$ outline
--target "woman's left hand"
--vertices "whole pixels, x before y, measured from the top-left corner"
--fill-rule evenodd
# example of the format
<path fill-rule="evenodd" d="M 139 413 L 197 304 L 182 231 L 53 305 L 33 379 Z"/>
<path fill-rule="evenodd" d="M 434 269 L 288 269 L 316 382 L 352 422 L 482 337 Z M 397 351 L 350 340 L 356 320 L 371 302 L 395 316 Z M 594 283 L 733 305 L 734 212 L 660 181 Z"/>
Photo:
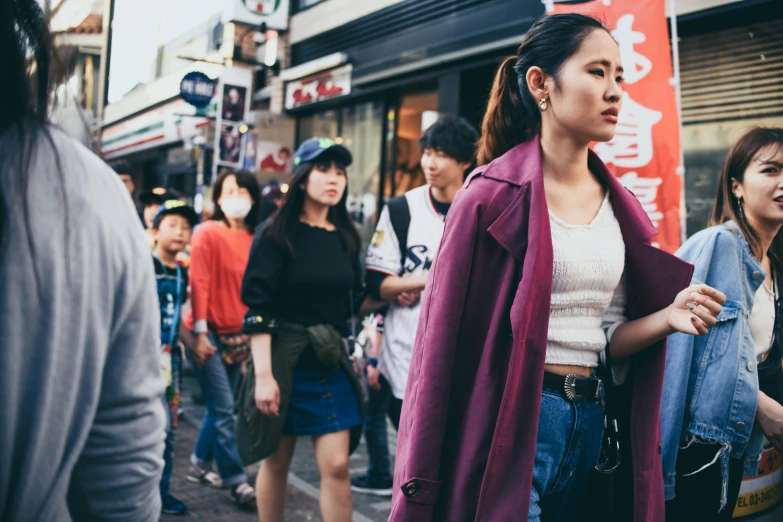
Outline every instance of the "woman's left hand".
<path fill-rule="evenodd" d="M 717 323 L 716 317 L 722 312 L 722 304 L 726 301 L 726 297 L 723 293 L 704 284 L 698 284 L 689 287 L 679 293 L 668 309 L 667 320 L 668 326 L 675 331 L 698 336 L 706 335 L 709 329 Z"/>

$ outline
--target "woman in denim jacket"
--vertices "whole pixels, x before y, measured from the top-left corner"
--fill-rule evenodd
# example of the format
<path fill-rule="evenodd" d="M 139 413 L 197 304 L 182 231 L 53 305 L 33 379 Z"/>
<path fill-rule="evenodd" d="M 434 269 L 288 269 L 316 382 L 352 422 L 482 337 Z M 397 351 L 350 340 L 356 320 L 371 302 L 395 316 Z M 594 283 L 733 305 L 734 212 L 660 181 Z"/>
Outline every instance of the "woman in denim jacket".
<path fill-rule="evenodd" d="M 674 333 L 669 339 L 662 405 L 663 465 L 668 521 L 690 520 L 697 515 L 700 521 L 730 520 L 739 494 L 742 478 L 756 474 L 765 435 L 780 450 L 783 446 L 783 408 L 781 401 L 783 378 L 778 290 L 780 272 L 783 267 L 783 164 L 783 128 L 756 128 L 744 135 L 731 149 L 722 173 L 710 227 L 689 239 L 676 254 L 696 266 L 692 283 L 704 283 L 722 291 L 728 296 L 716 325 L 705 338 Z"/>

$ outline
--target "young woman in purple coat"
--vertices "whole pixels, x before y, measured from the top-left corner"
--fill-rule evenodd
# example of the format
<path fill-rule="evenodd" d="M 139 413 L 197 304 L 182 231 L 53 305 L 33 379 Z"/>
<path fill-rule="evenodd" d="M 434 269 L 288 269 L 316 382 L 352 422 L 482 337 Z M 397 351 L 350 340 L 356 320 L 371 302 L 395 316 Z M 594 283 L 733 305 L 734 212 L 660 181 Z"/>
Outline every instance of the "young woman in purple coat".
<path fill-rule="evenodd" d="M 609 350 L 615 383 L 625 383 L 616 411 L 629 436 L 623 447 L 624 497 L 634 501 L 623 521 L 658 522 L 664 519 L 659 417 L 666 337 L 675 332 L 704 336 L 715 323 L 725 296 L 706 285 L 690 286 L 692 266 L 650 245 L 656 231 L 634 196 L 621 186 L 587 145 L 613 139 L 622 100 L 622 67 L 617 44 L 599 21 L 578 14 L 548 16 L 532 25 L 516 55 L 505 60 L 498 71 L 487 108 L 479 150 L 479 167 L 455 200 L 425 294 L 399 433 L 391 521 L 571 521 L 583 519 L 588 476 L 598 462 L 604 425 L 603 384 L 594 373 Z"/>

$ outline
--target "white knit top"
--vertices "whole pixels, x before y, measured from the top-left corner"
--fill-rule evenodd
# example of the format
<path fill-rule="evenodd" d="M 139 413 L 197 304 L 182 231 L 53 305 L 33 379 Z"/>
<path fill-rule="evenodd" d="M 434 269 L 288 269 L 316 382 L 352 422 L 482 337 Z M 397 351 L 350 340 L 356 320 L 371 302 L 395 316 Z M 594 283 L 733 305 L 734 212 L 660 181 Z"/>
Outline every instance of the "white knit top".
<path fill-rule="evenodd" d="M 763 281 L 754 296 L 754 303 L 748 318 L 749 327 L 755 350 L 756 358 L 769 352 L 773 338 L 775 322 L 775 294 Z"/>
<path fill-rule="evenodd" d="M 605 348 L 615 328 L 627 320 L 624 316 L 626 300 L 623 274 L 625 265 L 625 246 L 619 223 L 615 216 L 607 194 L 595 218 L 589 225 L 572 225 L 563 221 L 550 211 L 550 219 L 554 264 L 546 363 L 590 367 L 598 367 L 599 355 Z"/>

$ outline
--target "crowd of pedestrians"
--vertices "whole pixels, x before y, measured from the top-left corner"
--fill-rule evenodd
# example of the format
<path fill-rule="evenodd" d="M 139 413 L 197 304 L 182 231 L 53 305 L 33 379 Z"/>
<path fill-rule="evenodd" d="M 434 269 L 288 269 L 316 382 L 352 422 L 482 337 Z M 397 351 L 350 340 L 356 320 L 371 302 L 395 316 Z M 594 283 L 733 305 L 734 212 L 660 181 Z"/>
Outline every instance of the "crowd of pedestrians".
<path fill-rule="evenodd" d="M 617 44 L 599 21 L 580 15 L 552 15 L 533 24 L 517 52 L 497 72 L 480 134 L 465 120 L 444 116 L 425 131 L 419 141 L 426 184 L 386 203 L 366 253 L 347 209 L 350 150 L 327 138 L 309 138 L 293 153 L 294 173 L 285 196 L 276 185 L 262 189 L 249 171 L 223 171 L 212 188 L 213 214 L 205 220 L 172 192 L 142 194 L 136 210 L 129 164 L 107 164 L 47 123 L 49 39 L 39 5 L 32 0 L 0 2 L 0 67 L 6 74 L 7 110 L 0 112 L 0 320 L 0 519 L 12 521 L 87 520 L 157 520 L 161 513 L 182 514 L 188 507 L 170 489 L 183 367 L 192 367 L 207 408 L 186 476 L 191 482 L 224 489 L 237 505 L 256 505 L 260 522 L 282 522 L 288 473 L 297 441 L 309 436 L 320 475 L 320 509 L 324 522 L 351 520 L 352 491 L 392 497 L 391 521 L 546 520 L 730 521 L 742 478 L 756 474 L 764 438 L 783 450 L 783 354 L 778 277 L 783 265 L 783 129 L 757 128 L 742 136 L 728 155 L 709 228 L 693 236 L 672 256 L 652 246 L 653 226 L 636 198 L 610 173 L 588 144 L 613 139 L 622 98 L 622 65 Z M 358 342 L 356 318 L 370 312 L 383 324 L 371 350 Z M 367 471 L 350 478 L 349 457 L 364 436 L 370 459 Z M 390 467 L 386 420 L 399 430 L 396 467 Z M 254 488 L 244 467 L 261 461 Z"/>

